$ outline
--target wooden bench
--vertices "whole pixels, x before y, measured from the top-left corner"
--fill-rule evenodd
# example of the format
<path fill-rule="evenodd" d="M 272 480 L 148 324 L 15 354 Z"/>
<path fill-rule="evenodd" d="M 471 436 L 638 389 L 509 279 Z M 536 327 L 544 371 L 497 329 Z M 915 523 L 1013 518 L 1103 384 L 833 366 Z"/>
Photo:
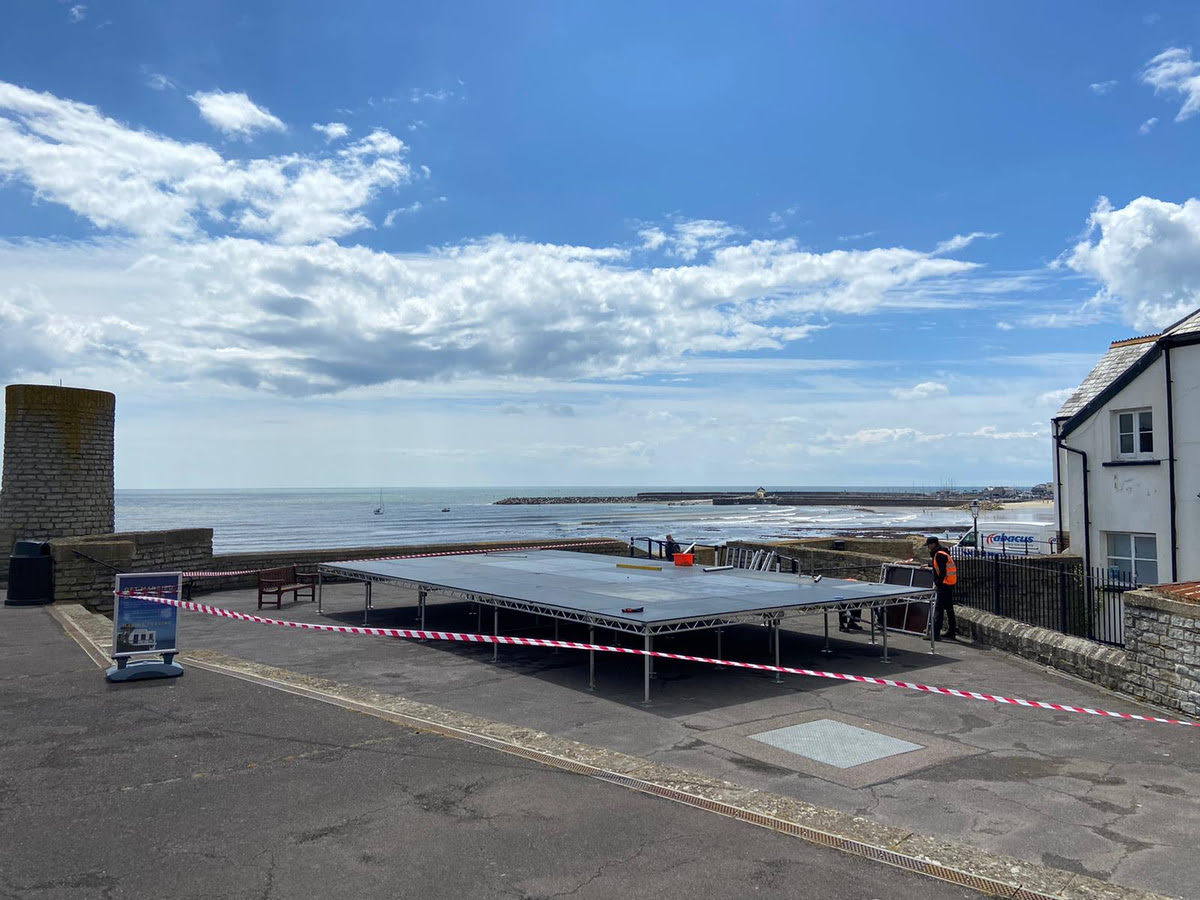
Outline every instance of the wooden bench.
<path fill-rule="evenodd" d="M 302 593 L 306 593 L 309 601 L 314 601 L 317 579 L 317 573 L 299 573 L 295 566 L 263 570 L 258 573 L 258 609 L 263 608 L 264 602 L 271 603 L 269 597 L 273 595 L 275 608 L 281 608 L 283 593 L 292 593 L 294 602 L 299 600 Z"/>

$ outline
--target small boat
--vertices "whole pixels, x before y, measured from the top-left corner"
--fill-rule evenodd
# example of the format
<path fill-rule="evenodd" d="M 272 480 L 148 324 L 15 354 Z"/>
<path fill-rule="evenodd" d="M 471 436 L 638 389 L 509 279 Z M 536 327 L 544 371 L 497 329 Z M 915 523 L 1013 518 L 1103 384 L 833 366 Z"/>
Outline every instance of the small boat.
<path fill-rule="evenodd" d="M 447 512 L 451 511 L 450 508 L 443 508 L 442 507 L 441 512 Z"/>
<path fill-rule="evenodd" d="M 384 512 L 384 503 L 382 497 L 382 489 L 380 492 L 379 504 L 374 510 L 374 515 L 382 515 Z"/>

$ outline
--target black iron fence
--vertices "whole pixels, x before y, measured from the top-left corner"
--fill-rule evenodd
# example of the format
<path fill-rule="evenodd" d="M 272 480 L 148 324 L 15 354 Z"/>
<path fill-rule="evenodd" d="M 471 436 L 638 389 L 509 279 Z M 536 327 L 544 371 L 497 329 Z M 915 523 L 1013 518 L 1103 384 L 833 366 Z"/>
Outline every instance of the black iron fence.
<path fill-rule="evenodd" d="M 1010 558 L 966 556 L 957 560 L 958 582 L 955 591 L 956 603 L 1037 626 L 1111 645 L 1124 646 L 1123 615 L 1123 593 L 1140 586 L 1128 573 L 1100 568 L 1085 570 L 1080 562 L 1043 559 L 1017 562 Z"/>

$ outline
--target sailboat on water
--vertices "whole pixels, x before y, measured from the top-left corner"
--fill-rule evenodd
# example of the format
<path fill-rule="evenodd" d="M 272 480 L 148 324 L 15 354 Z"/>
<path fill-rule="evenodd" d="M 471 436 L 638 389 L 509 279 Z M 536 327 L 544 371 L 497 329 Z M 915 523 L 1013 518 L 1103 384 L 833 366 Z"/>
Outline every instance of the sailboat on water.
<path fill-rule="evenodd" d="M 374 515 L 382 515 L 385 510 L 382 494 L 382 490 L 380 490 L 379 500 L 379 504 L 374 510 Z"/>

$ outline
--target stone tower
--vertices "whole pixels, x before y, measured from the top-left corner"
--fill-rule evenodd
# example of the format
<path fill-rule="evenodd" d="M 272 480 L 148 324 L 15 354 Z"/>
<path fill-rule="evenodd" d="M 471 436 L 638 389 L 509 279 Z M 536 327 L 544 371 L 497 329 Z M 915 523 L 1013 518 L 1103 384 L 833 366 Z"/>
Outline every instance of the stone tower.
<path fill-rule="evenodd" d="M 109 392 L 41 385 L 10 385 L 6 387 L 3 473 L 0 485 L 0 555 L 8 555 L 15 540 L 49 538 L 114 532 L 114 437 L 115 395 Z"/>

